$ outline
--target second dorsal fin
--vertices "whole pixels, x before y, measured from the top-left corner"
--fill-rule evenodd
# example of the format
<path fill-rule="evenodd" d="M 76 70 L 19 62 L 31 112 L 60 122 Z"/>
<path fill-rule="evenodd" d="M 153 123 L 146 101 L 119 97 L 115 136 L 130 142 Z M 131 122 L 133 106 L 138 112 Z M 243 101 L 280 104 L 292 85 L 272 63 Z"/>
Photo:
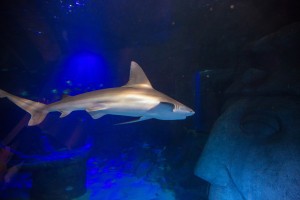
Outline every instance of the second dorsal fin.
<path fill-rule="evenodd" d="M 71 97 L 71 96 L 67 94 L 63 94 L 62 96 L 62 100 L 63 99 L 70 97 Z"/>

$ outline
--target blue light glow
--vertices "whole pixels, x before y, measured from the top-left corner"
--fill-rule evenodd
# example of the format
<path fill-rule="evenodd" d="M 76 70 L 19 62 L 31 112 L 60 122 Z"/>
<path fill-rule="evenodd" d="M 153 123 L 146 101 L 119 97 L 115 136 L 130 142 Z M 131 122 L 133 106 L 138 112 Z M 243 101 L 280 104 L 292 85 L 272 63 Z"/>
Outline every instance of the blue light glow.
<path fill-rule="evenodd" d="M 66 85 L 72 86 L 70 85 L 79 86 L 85 84 L 89 85 L 91 87 L 99 86 L 101 83 L 105 82 L 107 75 L 108 71 L 107 67 L 108 67 L 105 62 L 100 56 L 86 53 L 85 54 L 81 54 L 73 56 L 67 61 L 65 69 L 65 80 L 64 82 L 68 84 Z"/>
<path fill-rule="evenodd" d="M 54 75 L 54 77 L 50 80 L 46 89 L 48 91 L 60 98 L 61 95 L 66 94 L 74 95 L 90 91 L 111 87 L 111 72 L 110 67 L 107 63 L 102 57 L 102 56 L 95 53 L 88 53 L 78 53 L 70 56 L 59 66 L 58 70 Z"/>

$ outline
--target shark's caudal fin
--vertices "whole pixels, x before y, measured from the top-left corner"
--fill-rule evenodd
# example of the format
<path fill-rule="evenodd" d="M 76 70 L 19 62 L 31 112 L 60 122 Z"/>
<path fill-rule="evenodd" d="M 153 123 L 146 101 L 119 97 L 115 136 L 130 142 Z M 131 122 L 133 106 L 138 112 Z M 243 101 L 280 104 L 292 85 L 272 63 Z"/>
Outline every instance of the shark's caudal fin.
<path fill-rule="evenodd" d="M 31 116 L 31 118 L 28 124 L 30 126 L 32 126 L 40 124 L 45 118 L 48 113 L 48 111 L 44 109 L 46 105 L 41 103 L 32 101 L 27 99 L 21 98 L 8 93 L 0 89 L 0 98 L 7 98 L 18 106 L 22 109 L 29 113 Z"/>

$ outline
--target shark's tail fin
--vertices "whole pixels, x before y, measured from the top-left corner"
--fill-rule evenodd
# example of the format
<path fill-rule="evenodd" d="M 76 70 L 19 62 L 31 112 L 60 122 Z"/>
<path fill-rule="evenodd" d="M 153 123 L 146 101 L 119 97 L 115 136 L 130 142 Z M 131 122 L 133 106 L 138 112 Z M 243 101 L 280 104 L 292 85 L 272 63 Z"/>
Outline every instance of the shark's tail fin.
<path fill-rule="evenodd" d="M 0 89 L 0 98 L 3 98 L 7 96 L 8 94 L 8 93 Z"/>
<path fill-rule="evenodd" d="M 28 124 L 30 126 L 32 126 L 40 124 L 45 118 L 48 113 L 49 112 L 45 109 L 46 105 L 41 103 L 32 101 L 27 99 L 21 98 L 8 93 L 0 89 L 0 98 L 4 98 L 5 97 L 7 98 L 14 103 L 19 107 L 29 113 L 30 113 L 31 117 L 31 118 Z"/>

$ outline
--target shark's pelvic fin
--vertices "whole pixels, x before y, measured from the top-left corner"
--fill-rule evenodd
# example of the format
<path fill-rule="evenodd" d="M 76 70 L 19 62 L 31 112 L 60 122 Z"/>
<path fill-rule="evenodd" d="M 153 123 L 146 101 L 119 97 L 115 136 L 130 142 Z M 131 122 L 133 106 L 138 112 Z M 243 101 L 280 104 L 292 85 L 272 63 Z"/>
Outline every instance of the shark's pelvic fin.
<path fill-rule="evenodd" d="M 7 98 L 14 103 L 19 107 L 27 112 L 31 115 L 31 118 L 28 124 L 29 126 L 33 126 L 41 123 L 45 118 L 48 113 L 49 112 L 45 109 L 46 105 L 41 103 L 32 101 L 27 99 L 21 98 L 14 95 L 8 93 L 2 90 L 0 90 L 0 98 L 4 98 L 5 97 Z"/>
<path fill-rule="evenodd" d="M 126 122 L 115 124 L 116 125 L 122 125 L 127 124 L 134 123 L 146 120 L 150 119 L 152 118 L 142 116 L 142 117 L 139 118 L 139 119 Z"/>
<path fill-rule="evenodd" d="M 151 89 L 153 88 L 150 82 L 142 69 L 136 62 L 132 61 L 131 63 L 130 72 L 130 77 L 128 83 L 122 87 L 134 87 L 151 88 Z"/>

